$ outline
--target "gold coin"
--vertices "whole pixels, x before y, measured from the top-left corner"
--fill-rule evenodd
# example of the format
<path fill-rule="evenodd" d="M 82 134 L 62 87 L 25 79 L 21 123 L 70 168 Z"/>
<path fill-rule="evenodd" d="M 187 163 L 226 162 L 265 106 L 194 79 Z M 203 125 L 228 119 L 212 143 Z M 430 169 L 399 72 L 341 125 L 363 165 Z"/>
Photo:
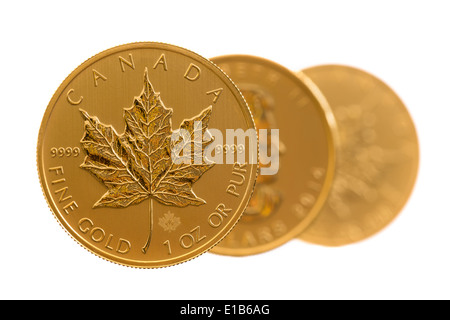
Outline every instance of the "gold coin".
<path fill-rule="evenodd" d="M 50 207 L 58 221 L 76 241 L 93 253 L 105 259 L 122 265 L 145 268 L 169 266 L 189 260 L 205 252 L 217 243 L 233 228 L 247 205 L 255 183 L 258 169 L 257 153 L 248 147 L 242 150 L 248 161 L 243 164 L 211 162 L 208 154 L 218 159 L 224 146 L 216 141 L 212 132 L 255 129 L 251 114 L 245 101 L 237 88 L 223 72 L 207 59 L 185 49 L 166 44 L 148 42 L 123 45 L 101 52 L 82 64 L 65 79 L 52 98 L 45 112 L 39 133 L 37 153 L 38 169 L 42 187 Z M 239 175 L 239 185 L 233 185 L 236 171 Z M 231 188 L 234 194 L 226 191 Z"/>
<path fill-rule="evenodd" d="M 326 203 L 315 221 L 300 235 L 300 239 L 313 243 L 328 246 L 338 246 L 350 244 L 370 237 L 385 227 L 398 215 L 412 191 L 417 176 L 419 152 L 417 136 L 413 122 L 405 106 L 398 96 L 383 82 L 367 72 L 351 67 L 336 65 L 324 65 L 306 69 L 299 73 L 300 77 L 305 74 L 315 82 L 328 101 L 335 116 L 339 135 L 340 146 L 337 153 L 336 175 Z"/>
<path fill-rule="evenodd" d="M 228 74 L 239 87 L 251 109 L 260 135 L 260 172 L 253 196 L 239 223 L 225 239 L 210 252 L 227 255 L 250 255 L 264 252 L 280 246 L 295 237 L 314 219 L 325 199 L 331 184 L 334 170 L 334 136 L 333 119 L 325 101 L 313 83 L 305 77 L 298 78 L 293 72 L 278 64 L 262 58 L 242 55 L 231 55 L 213 58 L 212 61 Z M 265 175 L 263 170 L 278 164 L 278 170 Z M 269 129 L 265 138 L 261 133 L 262 129 Z M 278 130 L 278 139 L 275 138 L 275 130 Z M 279 160 L 273 158 L 277 153 Z M 261 152 L 265 148 L 269 152 Z"/>

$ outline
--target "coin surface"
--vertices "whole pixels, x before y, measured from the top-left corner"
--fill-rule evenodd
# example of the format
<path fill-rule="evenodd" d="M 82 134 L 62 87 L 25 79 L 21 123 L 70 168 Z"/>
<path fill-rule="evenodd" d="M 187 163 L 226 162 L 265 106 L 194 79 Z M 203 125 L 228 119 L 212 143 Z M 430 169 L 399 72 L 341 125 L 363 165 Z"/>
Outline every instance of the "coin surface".
<path fill-rule="evenodd" d="M 227 255 L 248 255 L 261 253 L 280 246 L 298 235 L 315 217 L 323 203 L 330 187 L 334 170 L 334 137 L 333 119 L 325 100 L 309 79 L 296 77 L 294 73 L 277 63 L 258 57 L 242 55 L 231 55 L 213 58 L 212 61 L 225 71 L 239 87 L 251 109 L 259 132 L 261 171 L 251 200 L 239 223 L 227 237 L 210 252 Z M 263 170 L 278 161 L 278 172 L 265 176 Z M 269 129 L 266 138 L 261 134 L 261 129 Z M 274 129 L 278 131 L 278 140 L 274 139 Z M 271 164 L 268 160 L 268 153 L 272 159 Z M 278 160 L 272 157 L 278 153 Z M 265 146 L 268 152 L 262 152 Z"/>
<path fill-rule="evenodd" d="M 337 153 L 336 175 L 327 201 L 317 218 L 299 237 L 303 240 L 313 243 L 328 246 L 338 246 L 350 244 L 370 237 L 384 228 L 398 215 L 412 191 L 417 175 L 419 160 L 418 140 L 413 122 L 404 104 L 391 88 L 376 77 L 366 72 L 352 67 L 337 65 L 324 65 L 306 69 L 298 74 L 302 77 L 304 73 L 314 81 L 327 99 L 336 119 L 340 144 Z"/>
<path fill-rule="evenodd" d="M 210 154 L 217 158 L 224 146 L 216 141 L 212 131 L 241 130 L 255 129 L 253 119 L 246 103 L 238 89 L 228 77 L 210 61 L 186 49 L 166 44 L 148 42 L 128 44 L 112 48 L 98 54 L 83 63 L 67 77 L 57 90 L 46 109 L 39 133 L 37 151 L 38 172 L 44 193 L 50 207 L 59 222 L 76 241 L 93 253 L 109 261 L 128 266 L 144 268 L 163 267 L 185 262 L 207 251 L 224 237 L 238 221 L 250 198 L 256 179 L 258 168 L 257 154 L 249 147 L 241 149 L 247 160 L 244 164 L 211 162 L 206 151 L 214 146 Z M 239 172 L 239 185 L 232 185 L 235 178 L 234 172 Z M 226 191 L 233 188 L 233 194 Z"/>

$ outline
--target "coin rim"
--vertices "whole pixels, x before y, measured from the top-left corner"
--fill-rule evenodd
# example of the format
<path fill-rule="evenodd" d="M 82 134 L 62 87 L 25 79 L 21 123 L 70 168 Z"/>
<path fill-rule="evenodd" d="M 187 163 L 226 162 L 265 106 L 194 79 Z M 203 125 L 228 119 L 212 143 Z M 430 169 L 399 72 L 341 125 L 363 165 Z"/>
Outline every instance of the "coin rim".
<path fill-rule="evenodd" d="M 69 74 L 59 86 L 53 95 L 45 110 L 44 114 L 39 130 L 37 142 L 36 161 L 39 180 L 44 197 L 51 212 L 60 225 L 76 243 L 96 256 L 110 262 L 128 267 L 137 268 L 162 268 L 180 264 L 194 259 L 208 251 L 228 235 L 238 222 L 249 202 L 255 186 L 257 176 L 259 172 L 259 154 L 257 153 L 257 159 L 256 164 L 251 165 L 250 179 L 246 190 L 238 207 L 235 211 L 235 223 L 227 223 L 228 231 L 225 227 L 213 237 L 217 239 L 211 244 L 212 239 L 209 246 L 203 245 L 192 251 L 172 259 L 154 262 L 143 262 L 132 259 L 126 259 L 106 253 L 95 246 L 82 237 L 61 217 L 62 215 L 54 204 L 50 191 L 44 184 L 47 183 L 43 165 L 43 159 L 44 155 L 42 149 L 47 125 L 51 114 L 58 100 L 67 86 L 74 78 L 88 67 L 94 63 L 113 54 L 132 49 L 144 49 L 148 48 L 166 50 L 184 55 L 204 63 L 203 65 L 210 68 L 217 76 L 223 80 L 224 85 L 227 85 L 238 102 L 240 99 L 240 106 L 245 120 L 249 127 L 256 128 L 252 113 L 243 96 L 239 89 L 228 75 L 221 70 L 216 64 L 202 56 L 190 50 L 179 46 L 161 42 L 135 42 L 118 45 L 100 52 L 92 56 L 83 62 Z"/>

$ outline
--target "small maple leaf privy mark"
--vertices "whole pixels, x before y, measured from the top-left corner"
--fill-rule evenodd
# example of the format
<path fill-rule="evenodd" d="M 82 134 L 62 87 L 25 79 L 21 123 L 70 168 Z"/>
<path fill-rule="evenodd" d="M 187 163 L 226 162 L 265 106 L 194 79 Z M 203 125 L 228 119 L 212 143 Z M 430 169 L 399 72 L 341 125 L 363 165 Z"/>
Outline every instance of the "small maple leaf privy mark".
<path fill-rule="evenodd" d="M 170 232 L 175 230 L 181 223 L 180 218 L 175 216 L 172 212 L 168 211 L 170 212 L 165 213 L 163 217 L 161 218 L 159 218 L 159 225 L 166 231 Z"/>
<path fill-rule="evenodd" d="M 112 126 L 101 123 L 97 117 L 91 116 L 84 110 L 80 109 L 84 122 L 85 133 L 80 141 L 87 155 L 80 167 L 91 173 L 108 188 L 107 192 L 94 204 L 93 208 L 104 207 L 124 208 L 150 198 L 149 210 L 150 214 L 150 230 L 147 241 L 142 250 L 144 254 L 149 247 L 153 230 L 153 200 L 168 206 L 185 207 L 189 205 L 194 205 L 198 206 L 207 203 L 193 192 L 192 185 L 215 163 L 206 163 L 202 156 L 204 150 L 213 140 L 202 141 L 200 148 L 192 140 L 191 155 L 186 155 L 192 159 L 201 157 L 201 162 L 196 161 L 178 163 L 172 160 L 172 150 L 181 141 L 172 141 L 172 116 L 173 110 L 164 106 L 159 93 L 154 91 L 148 77 L 147 67 L 144 73 L 144 85 L 140 96 L 134 98 L 132 106 L 124 111 L 125 129 L 122 134 L 118 134 Z M 213 107 L 209 106 L 196 116 L 182 121 L 180 128 L 192 136 L 195 130 L 205 136 Z"/>

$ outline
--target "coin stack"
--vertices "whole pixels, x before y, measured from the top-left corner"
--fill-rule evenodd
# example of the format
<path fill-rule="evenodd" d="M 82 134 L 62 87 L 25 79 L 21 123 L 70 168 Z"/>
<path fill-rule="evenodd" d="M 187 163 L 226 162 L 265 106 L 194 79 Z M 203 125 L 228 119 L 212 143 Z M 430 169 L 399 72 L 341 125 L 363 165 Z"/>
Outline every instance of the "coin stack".
<path fill-rule="evenodd" d="M 37 158 L 40 181 L 49 206 L 58 221 L 78 243 L 101 258 L 123 265 L 141 268 L 155 268 L 175 265 L 192 259 L 208 251 L 216 254 L 242 256 L 267 252 L 295 239 L 326 246 L 348 245 L 370 237 L 384 228 L 399 214 L 412 191 L 418 170 L 418 141 L 413 122 L 400 98 L 383 82 L 365 71 L 343 65 L 322 65 L 295 72 L 265 58 L 243 55 L 229 55 L 207 59 L 186 49 L 162 43 L 144 42 L 123 45 L 101 52 L 83 63 L 67 77 L 57 90 L 45 111 L 38 138 Z"/>

